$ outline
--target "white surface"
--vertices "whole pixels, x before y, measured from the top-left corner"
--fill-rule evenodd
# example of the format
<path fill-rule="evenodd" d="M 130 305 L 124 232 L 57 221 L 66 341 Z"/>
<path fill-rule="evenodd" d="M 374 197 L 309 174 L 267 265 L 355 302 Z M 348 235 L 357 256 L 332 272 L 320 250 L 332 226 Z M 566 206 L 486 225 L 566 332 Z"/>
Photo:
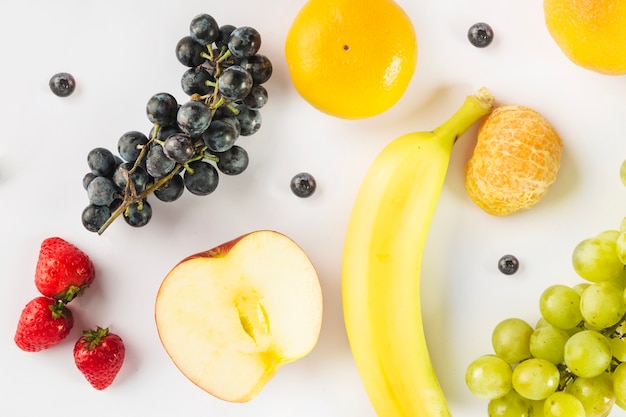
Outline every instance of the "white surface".
<path fill-rule="evenodd" d="M 467 95 L 482 85 L 488 86 L 500 102 L 513 102 L 534 107 L 553 123 L 565 142 L 561 173 L 545 199 L 531 211 L 505 218 L 492 218 L 473 205 L 464 191 L 462 169 L 471 151 L 473 129 L 457 145 L 429 239 L 423 273 L 424 314 L 433 360 L 454 415 L 460 417 L 486 416 L 486 403 L 470 395 L 462 382 L 466 365 L 477 356 L 490 352 L 490 331 L 499 320 L 516 315 L 533 323 L 538 317 L 537 300 L 542 289 L 553 283 L 579 283 L 570 266 L 570 252 L 578 241 L 605 229 L 616 228 L 626 213 L 626 190 L 619 181 L 619 165 L 626 156 L 622 119 L 626 113 L 626 79 L 603 76 L 576 67 L 561 54 L 544 27 L 541 0 L 399 1 L 413 20 L 420 46 L 418 68 L 406 95 L 392 111 L 364 121 L 343 121 L 322 114 L 307 105 L 292 88 L 284 62 L 283 45 L 289 23 L 305 0 L 240 1 L 4 1 L 0 5 L 0 35 L 3 58 L 1 82 L 3 133 L 0 143 L 1 252 L 0 259 L 0 367 L 4 381 L 0 412 L 4 416 L 62 415 L 88 409 L 91 416 L 177 415 L 374 417 L 354 367 L 344 331 L 340 301 L 340 269 L 343 235 L 353 199 L 362 176 L 375 154 L 388 142 L 404 132 L 432 129 L 452 113 Z M 83 230 L 79 216 L 88 199 L 81 185 L 88 150 L 99 145 L 115 150 L 118 137 L 127 130 L 150 130 L 144 109 L 149 96 L 164 90 L 184 99 L 178 82 L 184 70 L 173 54 L 175 43 L 186 34 L 190 18 L 204 12 L 212 14 L 219 23 L 255 26 L 263 36 L 262 52 L 272 59 L 275 73 L 267 85 L 271 99 L 263 110 L 264 124 L 257 135 L 240 140 L 252 156 L 248 172 L 238 177 L 224 178 L 212 197 L 187 196 L 173 204 L 153 202 L 154 218 L 148 227 L 134 230 L 119 219 L 102 237 Z M 154 296 L 163 276 L 181 258 L 258 228 L 273 228 L 291 236 L 307 251 L 320 272 L 325 300 L 325 318 L 319 343 L 309 356 L 282 369 L 257 398 L 246 404 L 227 404 L 199 390 L 177 371 L 159 343 L 153 321 Z M 97 280 L 84 296 L 74 302 L 76 326 L 63 345 L 38 353 L 23 353 L 11 341 L 21 307 L 37 294 L 32 281 L 40 241 L 56 234 L 78 245 L 91 256 L 97 268 Z M 82 327 L 109 326 L 125 339 L 128 359 L 114 384 L 102 393 L 92 389 L 74 367 L 70 350 Z M 291 175 L 305 170 L 315 175 L 320 188 L 311 199 L 297 199 L 288 188 Z M 470 24 L 487 21 L 495 30 L 495 42 L 485 50 L 472 47 L 465 37 Z M 48 78 L 61 70 L 74 74 L 78 90 L 70 98 L 58 98 L 48 90 Z M 497 272 L 496 260 L 506 252 L 518 255 L 522 268 L 510 278 Z M 612 416 L 626 415 L 616 408 Z"/>

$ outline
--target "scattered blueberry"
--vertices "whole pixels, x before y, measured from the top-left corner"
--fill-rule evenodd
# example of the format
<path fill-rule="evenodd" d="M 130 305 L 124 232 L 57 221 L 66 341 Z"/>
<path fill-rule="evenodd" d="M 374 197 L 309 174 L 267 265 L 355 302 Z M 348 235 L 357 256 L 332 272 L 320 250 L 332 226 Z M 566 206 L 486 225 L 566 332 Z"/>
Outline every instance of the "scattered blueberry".
<path fill-rule="evenodd" d="M 517 258 L 513 255 L 508 254 L 501 257 L 498 262 L 498 267 L 501 272 L 506 275 L 511 275 L 517 272 L 519 266 L 519 262 Z"/>
<path fill-rule="evenodd" d="M 296 196 L 304 198 L 309 197 L 315 192 L 317 186 L 315 178 L 311 174 L 304 172 L 296 174 L 291 180 L 290 185 L 292 191 Z"/>
<path fill-rule="evenodd" d="M 72 94 L 75 90 L 76 84 L 74 77 L 70 74 L 65 72 L 54 74 L 49 81 L 49 86 L 52 92 L 56 95 L 60 97 L 66 97 Z"/>
<path fill-rule="evenodd" d="M 491 44 L 493 40 L 494 34 L 491 26 L 484 22 L 480 22 L 474 24 L 469 28 L 467 36 L 471 44 L 478 48 L 482 48 L 486 47 Z"/>

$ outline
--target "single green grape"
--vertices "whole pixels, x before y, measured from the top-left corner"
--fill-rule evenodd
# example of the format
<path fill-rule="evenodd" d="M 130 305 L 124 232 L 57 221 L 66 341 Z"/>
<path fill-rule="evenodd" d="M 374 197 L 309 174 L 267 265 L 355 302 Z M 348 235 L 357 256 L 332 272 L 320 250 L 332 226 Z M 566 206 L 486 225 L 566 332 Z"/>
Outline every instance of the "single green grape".
<path fill-rule="evenodd" d="M 586 378 L 580 377 L 575 379 L 565 388 L 565 392 L 572 394 L 582 403 L 586 413 L 586 417 L 607 417 L 616 401 L 616 396 L 614 390 L 613 378 L 610 373 L 606 372 L 592 378 Z"/>
<path fill-rule="evenodd" d="M 543 316 L 540 316 L 535 325 L 535 330 L 545 326 L 551 326 L 551 324 L 547 322 Z"/>
<path fill-rule="evenodd" d="M 577 274 L 587 281 L 593 282 L 597 282 L 609 280 L 617 280 L 624 272 L 624 264 L 619 258 L 617 254 L 617 246 L 615 241 L 596 237 L 584 239 L 575 248 L 572 255 L 572 261 L 573 267 Z"/>
<path fill-rule="evenodd" d="M 531 406 L 530 417 L 545 417 L 544 412 L 544 408 L 545 400 L 532 400 L 531 402 Z"/>
<path fill-rule="evenodd" d="M 618 230 L 609 229 L 601 232 L 596 235 L 597 238 L 609 240 L 614 241 L 616 241 L 621 232 Z"/>
<path fill-rule="evenodd" d="M 594 330 L 583 330 L 571 336 L 564 345 L 564 362 L 573 373 L 580 377 L 590 378 L 601 374 L 607 370 L 611 364 L 612 356 L 610 344 L 606 336 Z"/>
<path fill-rule="evenodd" d="M 575 396 L 569 393 L 559 391 L 552 394 L 544 401 L 544 417 L 586 417 L 585 409 L 581 401 Z"/>
<path fill-rule="evenodd" d="M 539 307 L 542 316 L 547 322 L 556 327 L 564 330 L 571 329 L 577 326 L 583 319 L 580 309 L 580 295 L 572 288 L 568 286 L 560 284 L 556 284 L 546 288 L 540 296 Z"/>
<path fill-rule="evenodd" d="M 616 248 L 616 252 L 619 260 L 624 264 L 626 264 L 626 232 L 621 232 L 615 242 Z"/>
<path fill-rule="evenodd" d="M 614 393 L 616 398 L 616 402 L 620 404 L 626 404 L 626 362 L 623 362 L 614 369 L 613 376 L 613 381 Z"/>
<path fill-rule="evenodd" d="M 621 362 L 626 362 L 626 337 L 622 336 L 623 337 L 616 336 L 614 337 L 612 336 L 608 338 L 611 349 L 611 352 L 614 358 Z"/>
<path fill-rule="evenodd" d="M 590 325 L 598 329 L 602 329 L 610 327 L 618 323 L 622 318 L 626 312 L 626 304 L 624 298 L 624 291 L 616 282 L 610 281 L 603 281 L 591 284 L 583 293 L 580 301 L 580 310 L 584 320 Z"/>
<path fill-rule="evenodd" d="M 530 337 L 533 332 L 532 326 L 522 319 L 516 318 L 509 318 L 502 321 L 495 326 L 492 335 L 492 344 L 495 354 L 510 364 L 517 364 L 523 360 L 531 357 L 529 346 L 530 342 Z"/>
<path fill-rule="evenodd" d="M 611 352 L 614 358 L 621 362 L 626 362 L 626 320 L 623 320 L 615 326 L 612 331 L 608 338 L 611 348 Z"/>
<path fill-rule="evenodd" d="M 489 401 L 488 406 L 488 417 L 538 417 L 533 414 L 531 414 L 533 409 L 531 401 L 521 396 L 512 389 L 508 393 L 501 397 Z"/>
<path fill-rule="evenodd" d="M 535 330 L 530 337 L 529 346 L 531 355 L 534 357 L 547 360 L 556 365 L 564 361 L 564 346 L 570 336 L 567 332 L 551 325 L 548 324 Z"/>
<path fill-rule="evenodd" d="M 626 160 L 624 160 L 621 165 L 620 168 L 620 178 L 623 184 L 626 185 Z"/>
<path fill-rule="evenodd" d="M 579 295 L 583 295 L 582 294 L 586 288 L 587 288 L 592 284 L 588 282 L 583 282 L 576 284 L 572 287 Z"/>
<path fill-rule="evenodd" d="M 502 359 L 494 355 L 484 355 L 471 362 L 466 371 L 465 378 L 466 384 L 469 390 L 476 396 L 487 399 L 492 399 L 500 397 L 506 394 L 511 390 L 512 384 L 512 366 Z"/>
<path fill-rule="evenodd" d="M 513 389 L 523 397 L 532 400 L 543 400 L 553 393 L 558 389 L 560 380 L 560 373 L 556 365 L 546 360 L 537 358 L 530 358 L 517 365 L 513 371 L 512 378 L 512 383 Z"/>

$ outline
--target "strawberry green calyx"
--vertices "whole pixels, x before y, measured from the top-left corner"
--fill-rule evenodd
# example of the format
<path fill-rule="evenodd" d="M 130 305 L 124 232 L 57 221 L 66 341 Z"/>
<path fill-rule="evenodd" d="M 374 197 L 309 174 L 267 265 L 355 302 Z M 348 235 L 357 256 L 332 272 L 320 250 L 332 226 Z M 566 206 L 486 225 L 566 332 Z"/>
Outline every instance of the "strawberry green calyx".
<path fill-rule="evenodd" d="M 52 318 L 55 319 L 63 318 L 67 318 L 71 315 L 71 311 L 66 307 L 66 303 L 62 300 L 57 299 L 54 303 L 50 304 L 48 308 L 49 308 L 52 313 Z"/>
<path fill-rule="evenodd" d="M 109 328 L 102 328 L 98 326 L 95 330 L 84 330 L 82 334 L 81 341 L 85 343 L 86 350 L 92 350 L 98 346 L 99 346 L 102 341 L 109 333 Z"/>
<path fill-rule="evenodd" d="M 70 285 L 66 290 L 60 293 L 54 295 L 54 299 L 62 301 L 66 304 L 70 302 L 75 298 L 81 295 L 90 285 L 84 285 L 80 286 L 76 285 Z"/>

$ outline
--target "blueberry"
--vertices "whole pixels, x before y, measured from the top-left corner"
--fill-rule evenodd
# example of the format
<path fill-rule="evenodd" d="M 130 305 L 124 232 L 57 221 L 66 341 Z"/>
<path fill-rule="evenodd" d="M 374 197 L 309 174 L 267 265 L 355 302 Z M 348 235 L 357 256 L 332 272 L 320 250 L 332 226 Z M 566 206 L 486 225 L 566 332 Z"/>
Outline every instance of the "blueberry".
<path fill-rule="evenodd" d="M 498 262 L 498 267 L 501 272 L 506 275 L 511 275 L 517 272 L 519 265 L 519 261 L 514 255 L 508 254 L 501 257 Z"/>
<path fill-rule="evenodd" d="M 60 97 L 66 97 L 72 94 L 75 90 L 76 84 L 74 77 L 70 74 L 65 72 L 54 74 L 49 81 L 49 86 L 52 92 L 56 95 Z"/>
<path fill-rule="evenodd" d="M 315 178 L 311 174 L 304 172 L 296 174 L 291 180 L 290 185 L 292 191 L 296 196 L 304 198 L 309 197 L 315 192 L 317 186 Z"/>
<path fill-rule="evenodd" d="M 471 44 L 478 48 L 482 48 L 486 47 L 491 44 L 493 40 L 494 34 L 491 26 L 484 22 L 480 22 L 474 24 L 469 28 L 467 36 Z"/>

